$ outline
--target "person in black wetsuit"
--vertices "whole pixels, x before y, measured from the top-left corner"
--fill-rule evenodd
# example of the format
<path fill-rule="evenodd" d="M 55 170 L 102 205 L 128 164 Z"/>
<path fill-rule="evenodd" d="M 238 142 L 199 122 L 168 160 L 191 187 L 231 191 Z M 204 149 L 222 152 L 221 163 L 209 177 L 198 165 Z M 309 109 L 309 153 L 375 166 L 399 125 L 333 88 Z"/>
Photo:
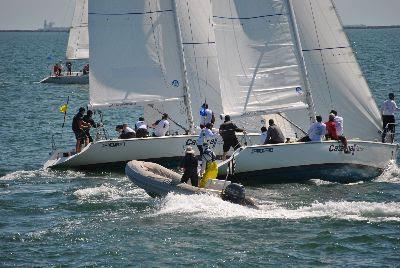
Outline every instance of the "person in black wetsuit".
<path fill-rule="evenodd" d="M 198 187 L 198 179 L 199 179 L 197 170 L 198 166 L 198 160 L 192 147 L 188 146 L 185 151 L 185 155 L 181 163 L 180 167 L 184 169 L 184 174 L 182 175 L 181 182 L 183 183 L 187 183 L 190 178 L 191 181 L 192 186 Z"/>
<path fill-rule="evenodd" d="M 226 158 L 227 153 L 232 146 L 235 151 L 237 148 L 242 147 L 241 146 L 236 136 L 235 132 L 245 132 L 244 129 L 238 128 L 232 121 L 231 123 L 230 117 L 229 115 L 225 115 L 225 119 L 223 124 L 221 124 L 219 129 L 219 133 L 222 137 L 223 141 L 223 155 L 222 160 L 225 160 Z"/>
<path fill-rule="evenodd" d="M 78 112 L 74 117 L 72 123 L 72 129 L 75 135 L 76 139 L 76 153 L 80 153 L 82 144 L 86 145 L 85 146 L 89 143 L 89 139 L 86 135 L 85 129 L 90 129 L 90 124 L 84 122 L 83 119 L 85 108 L 81 107 L 80 107 Z"/>

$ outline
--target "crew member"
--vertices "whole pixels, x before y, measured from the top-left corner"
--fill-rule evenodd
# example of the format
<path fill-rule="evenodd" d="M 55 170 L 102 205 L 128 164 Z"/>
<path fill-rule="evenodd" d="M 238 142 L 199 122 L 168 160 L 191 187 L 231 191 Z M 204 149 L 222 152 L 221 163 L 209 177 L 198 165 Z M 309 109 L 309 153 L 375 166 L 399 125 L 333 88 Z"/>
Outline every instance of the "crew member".
<path fill-rule="evenodd" d="M 68 61 L 66 62 L 67 72 L 68 75 L 72 75 L 72 62 Z"/>
<path fill-rule="evenodd" d="M 216 160 L 216 156 L 214 152 L 212 151 L 207 143 L 203 144 L 203 150 L 201 170 L 202 177 L 199 183 L 199 188 L 203 188 L 206 186 L 209 179 L 216 179 L 218 174 L 218 168 Z"/>
<path fill-rule="evenodd" d="M 191 185 L 197 187 L 198 185 L 198 169 L 197 171 L 198 165 L 198 160 L 192 147 L 188 146 L 185 151 L 185 155 L 182 161 L 180 166 L 184 171 L 181 180 L 182 183 L 187 183 L 190 178 L 191 181 Z"/>
<path fill-rule="evenodd" d="M 200 153 L 200 159 L 201 159 L 203 152 L 203 144 L 208 142 L 215 134 L 212 131 L 213 124 L 211 123 L 207 123 L 204 128 L 203 126 L 200 132 L 196 144 L 197 142 L 197 146 Z"/>
<path fill-rule="evenodd" d="M 203 126 L 203 127 L 207 125 L 206 124 L 210 123 L 214 124 L 215 120 L 215 117 L 213 112 L 209 107 L 207 103 L 205 103 L 201 106 L 200 113 L 200 117 L 201 115 L 200 122 L 200 127 Z"/>
<path fill-rule="evenodd" d="M 134 130 L 127 125 L 129 124 L 124 123 L 122 126 L 122 131 L 120 137 L 122 139 L 126 139 L 135 138 L 136 136 L 136 134 Z"/>
<path fill-rule="evenodd" d="M 265 144 L 276 144 L 283 143 L 285 142 L 285 138 L 282 132 L 278 126 L 276 125 L 275 124 L 273 119 L 270 119 L 269 122 L 269 127 L 267 133 L 267 138 L 265 142 Z"/>
<path fill-rule="evenodd" d="M 85 130 L 86 129 L 90 128 L 90 124 L 85 123 L 83 120 L 84 113 L 86 108 L 80 107 L 78 112 L 73 118 L 72 125 L 72 129 L 75 135 L 76 139 L 76 146 L 75 150 L 78 154 L 81 150 L 81 144 L 84 144 L 85 146 L 89 143 L 89 139 L 86 135 Z"/>
<path fill-rule="evenodd" d="M 169 124 L 168 118 L 168 114 L 164 113 L 161 120 L 158 120 L 152 125 L 154 129 L 154 136 L 159 137 L 165 136 L 167 133 L 168 132 L 170 123 Z"/>
<path fill-rule="evenodd" d="M 346 153 L 350 153 L 348 147 L 347 140 L 344 136 L 340 135 L 338 135 L 338 131 L 337 124 L 335 121 L 335 114 L 331 113 L 329 116 L 329 121 L 327 122 L 325 122 L 326 128 L 326 133 L 325 135 L 326 139 L 330 139 L 334 140 L 341 141 L 344 147 L 344 152 Z"/>
<path fill-rule="evenodd" d="M 395 101 L 395 97 L 394 93 L 389 93 L 389 99 L 384 101 L 383 105 L 382 105 L 381 109 L 383 124 L 382 142 L 383 144 L 386 140 L 386 135 L 389 131 L 391 140 L 393 140 L 395 131 L 395 112 L 400 110 L 397 106 L 396 102 Z"/>
<path fill-rule="evenodd" d="M 308 131 L 306 136 L 299 140 L 299 142 L 305 142 L 316 141 L 321 142 L 326 133 L 326 126 L 323 122 L 322 124 L 322 118 L 319 114 L 317 117 L 316 115 L 316 122 L 311 125 Z"/>
<path fill-rule="evenodd" d="M 267 128 L 264 126 L 262 127 L 261 128 L 260 143 L 261 145 L 266 143 L 267 137 Z"/>
<path fill-rule="evenodd" d="M 229 115 L 225 115 L 225 119 L 223 124 L 221 124 L 219 129 L 219 133 L 222 137 L 223 141 L 223 153 L 222 160 L 225 160 L 226 158 L 227 153 L 232 146 L 234 150 L 235 150 L 239 148 L 241 146 L 236 136 L 235 132 L 245 132 L 244 129 L 238 128 L 232 121 L 231 123 L 230 117 Z"/>
<path fill-rule="evenodd" d="M 136 137 L 139 138 L 144 138 L 148 136 L 148 127 L 145 121 L 144 117 L 139 117 L 138 121 L 135 124 Z"/>
<path fill-rule="evenodd" d="M 91 128 L 96 128 L 100 126 L 101 124 L 95 122 L 92 117 L 94 111 L 88 110 L 86 114 L 86 115 L 83 116 L 83 121 L 91 126 Z M 93 142 L 93 138 L 91 136 L 90 132 L 90 128 L 86 128 L 85 131 L 85 133 L 89 140 L 89 142 Z"/>

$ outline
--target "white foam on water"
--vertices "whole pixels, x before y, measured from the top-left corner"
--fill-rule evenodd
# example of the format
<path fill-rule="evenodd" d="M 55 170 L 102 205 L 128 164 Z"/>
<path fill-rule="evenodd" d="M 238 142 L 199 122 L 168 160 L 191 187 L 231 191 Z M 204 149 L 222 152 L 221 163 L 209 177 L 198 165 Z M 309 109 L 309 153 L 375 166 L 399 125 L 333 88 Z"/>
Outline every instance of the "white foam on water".
<path fill-rule="evenodd" d="M 400 169 L 398 165 L 397 165 L 395 161 L 391 161 L 391 162 L 387 168 L 385 170 L 379 177 L 374 180 L 376 182 L 382 182 L 399 184 L 400 182 Z"/>
<path fill-rule="evenodd" d="M 331 185 L 336 184 L 338 183 L 323 180 L 319 179 L 312 179 L 308 181 L 313 184 L 318 186 L 323 185 Z"/>
<path fill-rule="evenodd" d="M 8 181 L 15 180 L 28 179 L 37 177 L 56 178 L 76 178 L 85 177 L 85 173 L 74 171 L 69 170 L 67 171 L 55 171 L 47 169 L 39 169 L 37 170 L 29 170 L 31 171 L 22 170 L 13 172 L 0 177 L 0 180 L 6 180 L 4 181 L 10 180 Z"/>
<path fill-rule="evenodd" d="M 316 201 L 306 206 L 300 207 L 296 209 L 289 209 L 280 204 L 273 202 L 264 202 L 264 204 L 260 205 L 258 210 L 224 201 L 215 196 L 205 195 L 182 195 L 171 193 L 159 201 L 155 215 L 176 214 L 185 214 L 196 217 L 207 218 L 222 218 L 273 219 L 288 219 L 323 218 L 323 217 L 330 218 L 360 221 L 400 221 L 400 202 L 394 202 L 386 203 L 372 202 L 336 201 L 329 201 L 323 203 Z"/>
<path fill-rule="evenodd" d="M 82 201 L 101 198 L 102 200 L 106 199 L 107 200 L 117 200 L 122 198 L 133 197 L 131 196 L 138 197 L 143 197 L 148 195 L 141 189 L 139 188 L 128 189 L 124 188 L 119 188 L 116 186 L 106 183 L 97 187 L 87 188 L 76 190 L 73 194 L 75 197 Z"/>

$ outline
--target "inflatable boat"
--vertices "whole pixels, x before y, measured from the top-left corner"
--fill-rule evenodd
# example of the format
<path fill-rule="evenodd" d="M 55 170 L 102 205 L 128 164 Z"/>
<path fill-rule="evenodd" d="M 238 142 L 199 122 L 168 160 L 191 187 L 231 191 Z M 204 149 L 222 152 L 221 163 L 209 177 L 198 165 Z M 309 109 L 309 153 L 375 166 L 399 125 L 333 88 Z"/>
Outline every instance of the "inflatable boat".
<path fill-rule="evenodd" d="M 138 186 L 143 189 L 152 197 L 161 197 L 165 196 L 170 192 L 189 195 L 194 194 L 209 194 L 218 196 L 226 201 L 255 208 L 257 207 L 252 199 L 246 196 L 244 186 L 224 180 L 209 180 L 205 188 L 198 188 L 185 183 L 181 183 L 181 179 L 182 175 L 166 168 L 156 163 L 132 160 L 126 164 L 125 172 L 128 178 Z"/>

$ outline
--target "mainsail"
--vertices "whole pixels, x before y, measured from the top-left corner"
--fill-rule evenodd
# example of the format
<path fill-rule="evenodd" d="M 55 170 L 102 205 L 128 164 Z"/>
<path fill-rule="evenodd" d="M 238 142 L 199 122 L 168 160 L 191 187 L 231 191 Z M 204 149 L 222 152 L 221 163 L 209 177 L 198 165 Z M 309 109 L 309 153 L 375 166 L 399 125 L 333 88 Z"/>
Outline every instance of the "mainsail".
<path fill-rule="evenodd" d="M 69 37 L 66 54 L 66 58 L 70 60 L 81 59 L 89 59 L 89 44 L 88 21 L 88 0 L 76 0 L 72 23 L 69 33 Z"/>
<path fill-rule="evenodd" d="M 118 5 L 111 1 L 105 0 L 90 1 L 89 8 L 89 21 L 90 27 L 89 32 L 91 41 L 90 46 L 91 57 L 90 62 L 91 67 L 90 82 L 90 103 L 92 107 L 116 107 L 176 100 L 180 100 L 184 97 L 183 85 L 184 79 L 181 67 L 181 58 L 175 25 L 174 8 L 171 1 L 155 0 L 118 0 Z"/>
<path fill-rule="evenodd" d="M 312 90 L 312 94 L 316 111 L 325 117 L 334 108 L 345 120 L 345 135 L 351 138 L 359 138 L 365 140 L 372 140 L 379 139 L 381 127 L 380 122 L 380 113 L 358 64 L 335 9 L 334 5 L 331 0 L 309 0 L 299 1 L 292 1 L 298 26 L 305 60 Z"/>

